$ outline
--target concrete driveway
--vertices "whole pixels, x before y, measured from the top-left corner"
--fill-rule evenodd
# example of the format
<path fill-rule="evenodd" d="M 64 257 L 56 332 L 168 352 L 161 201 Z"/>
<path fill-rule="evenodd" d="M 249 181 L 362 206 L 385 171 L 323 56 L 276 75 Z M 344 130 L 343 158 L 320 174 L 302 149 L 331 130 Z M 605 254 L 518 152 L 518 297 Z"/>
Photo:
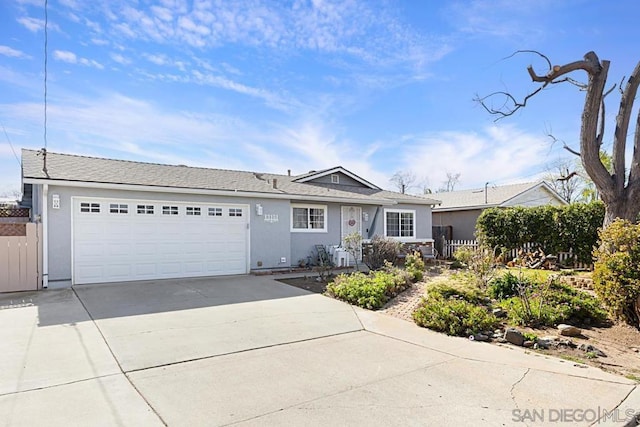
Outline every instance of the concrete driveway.
<path fill-rule="evenodd" d="M 230 278 L 171 280 L 84 286 L 64 290 L 1 295 L 0 305 L 0 426 L 225 425 L 452 425 L 624 425 L 640 408 L 640 393 L 632 381 L 597 370 L 511 348 L 446 337 L 384 315 L 363 310 L 262 277 L 243 276 Z"/>

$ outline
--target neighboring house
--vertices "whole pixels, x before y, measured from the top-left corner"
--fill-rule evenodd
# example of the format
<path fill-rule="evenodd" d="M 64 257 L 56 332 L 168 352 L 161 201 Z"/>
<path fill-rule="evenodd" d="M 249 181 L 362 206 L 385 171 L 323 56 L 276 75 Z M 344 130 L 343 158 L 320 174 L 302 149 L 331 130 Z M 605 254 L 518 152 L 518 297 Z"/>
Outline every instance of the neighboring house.
<path fill-rule="evenodd" d="M 439 241 L 443 236 L 449 240 L 470 240 L 475 239 L 475 228 L 477 220 L 484 209 L 494 207 L 503 207 L 522 206 L 526 207 L 548 205 L 566 205 L 567 203 L 553 188 L 543 181 L 539 182 L 486 187 L 481 189 L 446 192 L 433 194 L 433 198 L 440 200 L 441 204 L 433 208 L 433 236 Z"/>
<path fill-rule="evenodd" d="M 253 270 L 289 267 L 308 257 L 317 245 L 339 245 L 343 237 L 355 231 L 366 239 L 378 234 L 404 241 L 432 241 L 431 207 L 438 201 L 383 190 L 340 166 L 295 176 L 155 164 L 27 150 L 22 150 L 22 178 L 25 205 L 32 207 L 33 217 L 43 222 L 43 271 L 46 281 L 70 281 L 74 284 L 236 274 L 245 274 Z"/>

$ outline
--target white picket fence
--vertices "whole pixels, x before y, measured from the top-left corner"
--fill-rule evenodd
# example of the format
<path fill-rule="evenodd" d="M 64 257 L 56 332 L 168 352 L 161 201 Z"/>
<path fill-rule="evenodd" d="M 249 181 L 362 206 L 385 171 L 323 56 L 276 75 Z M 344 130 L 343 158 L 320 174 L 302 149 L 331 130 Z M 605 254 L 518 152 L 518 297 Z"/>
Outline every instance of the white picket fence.
<path fill-rule="evenodd" d="M 453 258 L 453 254 L 461 247 L 469 247 L 473 249 L 478 249 L 478 242 L 475 240 L 443 240 L 443 245 L 442 258 L 448 259 Z M 591 265 L 583 263 L 580 263 L 573 261 L 574 256 L 572 252 L 568 251 L 569 252 L 559 252 L 557 261 L 559 264 L 578 269 L 591 269 Z M 532 252 L 536 250 L 538 246 L 537 244 L 527 243 L 521 248 L 526 252 Z M 517 257 L 519 249 L 512 249 L 507 255 L 507 259 L 510 260 Z"/>

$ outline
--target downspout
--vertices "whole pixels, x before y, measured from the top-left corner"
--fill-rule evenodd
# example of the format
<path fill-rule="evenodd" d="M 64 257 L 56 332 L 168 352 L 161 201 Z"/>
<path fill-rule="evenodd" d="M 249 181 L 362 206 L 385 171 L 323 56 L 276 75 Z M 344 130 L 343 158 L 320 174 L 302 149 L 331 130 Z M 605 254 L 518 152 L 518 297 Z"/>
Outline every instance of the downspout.
<path fill-rule="evenodd" d="M 375 228 L 376 222 L 377 217 L 380 210 L 380 208 L 378 205 L 375 212 L 367 235 L 368 239 L 371 239 L 373 236 L 375 232 Z"/>
<path fill-rule="evenodd" d="M 48 244 L 48 184 L 43 184 L 42 193 L 41 219 L 42 225 L 42 284 L 44 289 L 48 289 L 48 265 L 49 261 Z"/>

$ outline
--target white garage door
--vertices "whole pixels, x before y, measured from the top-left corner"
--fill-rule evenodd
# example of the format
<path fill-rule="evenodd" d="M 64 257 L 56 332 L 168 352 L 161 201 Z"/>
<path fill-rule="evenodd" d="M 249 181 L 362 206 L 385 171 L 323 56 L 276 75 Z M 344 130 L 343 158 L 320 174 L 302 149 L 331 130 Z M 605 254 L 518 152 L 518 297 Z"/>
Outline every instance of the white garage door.
<path fill-rule="evenodd" d="M 97 283 L 165 278 L 194 277 L 217 275 L 244 274 L 248 272 L 248 207 L 243 205 L 165 202 L 137 200 L 93 199 L 73 198 L 73 280 L 75 284 Z"/>

